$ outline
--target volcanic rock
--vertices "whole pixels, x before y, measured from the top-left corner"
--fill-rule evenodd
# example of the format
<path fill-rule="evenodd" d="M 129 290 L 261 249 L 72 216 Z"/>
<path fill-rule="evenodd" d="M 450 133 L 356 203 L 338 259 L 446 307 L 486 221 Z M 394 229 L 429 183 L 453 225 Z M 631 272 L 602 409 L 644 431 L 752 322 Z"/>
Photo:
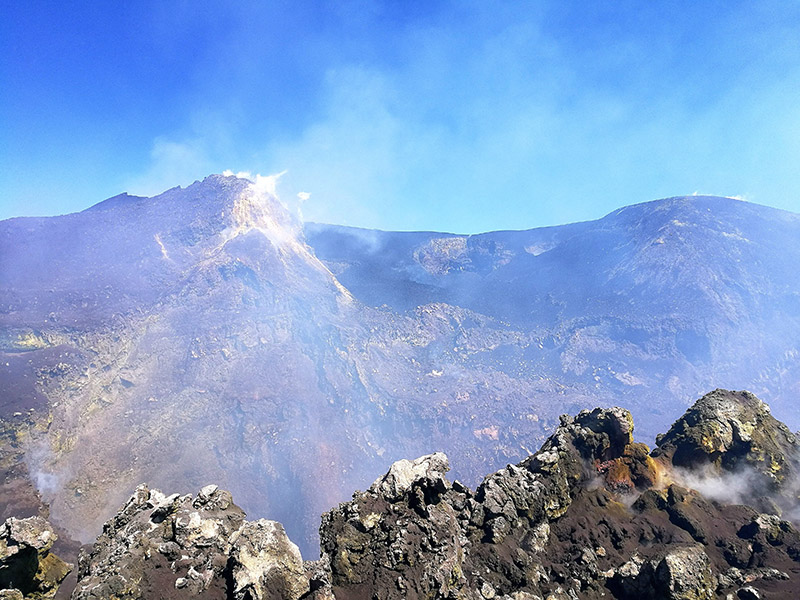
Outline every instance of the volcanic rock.
<path fill-rule="evenodd" d="M 234 534 L 238 532 L 244 522 L 244 512 L 233 503 L 230 494 L 213 486 L 205 487 L 197 496 L 172 494 L 168 496 L 142 485 L 116 515 L 105 526 L 91 552 L 80 557 L 78 583 L 72 596 L 73 600 L 112 598 L 125 599 L 167 597 L 206 598 L 224 596 L 227 588 L 228 562 Z"/>
<path fill-rule="evenodd" d="M 468 505 L 472 495 L 464 486 L 450 484 L 443 476 L 449 465 L 443 454 L 435 454 L 412 461 L 401 461 L 394 464 L 386 475 L 375 482 L 366 493 L 356 492 L 352 500 L 325 514 L 320 531 L 322 552 L 330 562 L 333 592 L 336 597 L 371 598 L 374 590 L 382 590 L 387 598 L 447 597 L 451 593 L 456 594 L 466 586 L 464 561 L 467 541 L 463 531 L 469 518 Z"/>
<path fill-rule="evenodd" d="M 232 502 L 230 493 L 212 485 L 202 488 L 197 496 L 172 494 L 167 496 L 142 484 L 114 518 L 107 522 L 91 552 L 81 556 L 78 584 L 72 595 L 73 600 L 112 598 L 118 599 L 185 598 L 232 598 L 236 600 L 297 600 L 312 591 L 321 600 L 327 575 L 305 566 L 297 546 L 290 541 L 280 523 L 266 520 L 246 522 L 244 512 Z"/>
<path fill-rule="evenodd" d="M 72 569 L 72 565 L 66 563 L 50 551 L 57 537 L 49 523 L 40 517 L 33 517 L 18 519 L 10 517 L 0 527 L 0 591 L 0 597 L 10 599 L 23 597 L 41 599 L 51 598 L 55 595 L 59 585 Z"/>
<path fill-rule="evenodd" d="M 288 539 L 282 525 L 276 522 L 263 519 L 255 522 L 245 522 L 232 538 L 232 546 L 230 554 L 230 565 L 233 582 L 233 596 L 235 600 L 297 600 L 309 591 L 309 581 L 304 569 L 303 562 L 299 549 Z"/>
<path fill-rule="evenodd" d="M 265 520 L 249 522 L 228 493 L 211 484 L 195 496 L 162 493 L 142 485 L 106 525 L 91 552 L 82 555 L 73 599 L 230 598 L 237 600 L 455 600 L 635 600 L 719 600 L 736 597 L 776 599 L 792 597 L 800 578 L 800 535 L 790 513 L 783 517 L 745 505 L 716 500 L 684 484 L 691 467 L 672 463 L 673 456 L 689 456 L 698 446 L 695 431 L 724 431 L 723 414 L 732 431 L 748 421 L 747 411 L 756 406 L 761 419 L 751 438 L 783 439 L 784 425 L 769 419 L 761 404 L 748 394 L 717 391 L 698 401 L 670 431 L 652 457 L 646 446 L 634 441 L 631 414 L 620 408 L 586 410 L 573 417 L 563 415 L 560 425 L 536 454 L 487 476 L 475 491 L 446 477 L 450 463 L 442 452 L 397 462 L 371 486 L 323 515 L 320 530 L 321 559 L 305 562 L 278 522 Z M 798 467 L 792 443 L 767 448 L 770 456 L 792 474 Z M 44 550 L 47 534 L 26 534 L 17 526 L 14 540 Z M 736 451 L 735 435 L 717 453 Z"/>
<path fill-rule="evenodd" d="M 782 423 L 773 417 L 768 405 L 749 392 L 733 392 L 725 390 L 716 390 L 701 398 L 679 419 L 675 422 L 666 434 L 657 438 L 658 447 L 652 454 L 657 460 L 665 459 L 674 466 L 688 469 L 705 477 L 718 478 L 727 474 L 726 484 L 739 487 L 739 496 L 768 509 L 775 509 L 775 502 L 779 507 L 791 509 L 797 506 L 800 483 L 800 440 Z"/>
<path fill-rule="evenodd" d="M 367 600 L 379 589 L 381 598 L 626 598 L 700 600 L 724 597 L 748 583 L 765 586 L 764 597 L 780 598 L 791 589 L 783 583 L 800 576 L 798 533 L 793 523 L 744 506 L 721 503 L 672 481 L 672 455 L 691 449 L 691 438 L 670 438 L 674 452 L 659 451 L 650 456 L 648 447 L 633 441 L 633 420 L 626 410 L 615 408 L 583 411 L 575 417 L 562 416 L 561 424 L 536 455 L 488 476 L 474 493 L 458 482 L 449 483 L 443 475 L 445 469 L 422 468 L 435 462 L 431 456 L 396 464 L 365 492 L 324 515 L 320 532 L 323 555 L 330 561 L 332 591 L 338 599 Z M 751 396 L 717 391 L 702 399 L 684 416 L 685 420 L 720 397 L 743 399 L 747 411 Z M 771 456 L 792 470 L 798 466 L 792 445 L 772 447 Z M 775 438 L 784 432 L 784 425 L 762 418 L 758 435 Z M 705 411 L 696 422 L 697 427 L 715 427 L 703 420 L 719 421 L 719 414 Z M 413 472 L 418 475 L 399 478 L 399 474 Z M 408 485 L 388 485 L 400 479 Z"/>
<path fill-rule="evenodd" d="M 717 582 L 712 572 L 709 559 L 701 546 L 689 546 L 676 549 L 646 561 L 637 554 L 617 571 L 613 580 L 608 583 L 621 599 L 642 600 L 712 600 L 716 595 Z"/>

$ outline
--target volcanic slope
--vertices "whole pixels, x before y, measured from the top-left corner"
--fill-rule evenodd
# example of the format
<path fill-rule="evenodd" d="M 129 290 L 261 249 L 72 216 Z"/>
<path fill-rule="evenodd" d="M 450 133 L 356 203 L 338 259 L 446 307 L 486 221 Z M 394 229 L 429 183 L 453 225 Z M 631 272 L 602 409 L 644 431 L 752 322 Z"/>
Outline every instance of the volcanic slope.
<path fill-rule="evenodd" d="M 79 539 L 89 540 L 137 484 L 144 480 L 167 489 L 199 487 L 213 480 L 231 490 L 248 514 L 279 519 L 307 552 L 316 545 L 319 514 L 380 473 L 386 462 L 440 448 L 458 457 L 455 473 L 469 481 L 500 464 L 521 459 L 555 422 L 563 404 L 583 406 L 592 402 L 591 395 L 535 372 L 517 373 L 489 357 L 502 349 L 530 346 L 530 334 L 469 310 L 436 302 L 406 314 L 371 308 L 353 298 L 305 243 L 302 229 L 260 179 L 258 183 L 232 177 L 212 176 L 185 189 L 175 188 L 151 199 L 121 195 L 80 213 L 50 218 L 21 218 L 0 222 L 0 317 L 2 409 L 11 475 L 3 484 L 6 514 L 32 513 L 22 482 L 25 467 L 49 506 L 52 521 Z"/>
<path fill-rule="evenodd" d="M 800 409 L 795 400 L 800 392 L 800 269 L 800 215 L 728 198 L 689 195 L 624 207 L 596 221 L 522 231 L 502 231 L 468 236 L 447 234 L 387 232 L 314 224 L 306 225 L 307 238 L 317 255 L 355 296 L 371 306 L 387 305 L 402 312 L 428 302 L 442 302 L 479 312 L 530 334 L 531 345 L 498 349 L 491 359 L 519 372 L 543 374 L 597 398 L 630 406 L 644 438 L 651 438 L 669 424 L 669 414 L 683 408 L 707 388 L 751 389 L 784 414 L 791 427 L 800 427 Z"/>

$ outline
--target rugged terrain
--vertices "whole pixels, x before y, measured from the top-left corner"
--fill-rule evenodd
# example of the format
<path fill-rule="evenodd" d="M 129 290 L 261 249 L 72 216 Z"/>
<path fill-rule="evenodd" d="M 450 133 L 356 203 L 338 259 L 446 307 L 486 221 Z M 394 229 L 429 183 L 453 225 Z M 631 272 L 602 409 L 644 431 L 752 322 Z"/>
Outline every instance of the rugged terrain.
<path fill-rule="evenodd" d="M 800 460 L 800 440 L 770 414 L 769 407 L 750 393 L 716 390 L 697 401 L 660 439 L 654 451 L 634 440 L 632 414 L 621 408 L 584 410 L 574 417 L 563 415 L 554 433 L 532 457 L 488 475 L 475 490 L 447 477 L 448 459 L 442 452 L 397 462 L 368 488 L 324 514 L 320 531 L 321 560 L 305 561 L 277 521 L 248 521 L 229 493 L 211 484 L 195 495 L 165 494 L 142 485 L 106 525 L 93 547 L 81 554 L 73 599 L 193 598 L 358 600 L 387 599 L 563 600 L 596 598 L 682 600 L 794 598 L 800 578 L 800 534 L 796 525 Z"/>
<path fill-rule="evenodd" d="M 121 194 L 80 213 L 49 218 L 20 218 L 0 222 L 0 500 L 1 517 L 44 515 L 67 537 L 88 542 L 141 481 L 162 489 L 198 489 L 211 481 L 230 491 L 248 514 L 280 520 L 305 553 L 316 551 L 318 515 L 376 477 L 389 462 L 439 449 L 451 458 L 454 477 L 473 487 L 484 473 L 528 457 L 559 424 L 558 414 L 600 405 L 629 406 L 646 441 L 695 398 L 714 385 L 753 390 L 770 401 L 792 427 L 799 427 L 797 361 L 800 307 L 800 216 L 728 199 L 704 197 L 673 198 L 621 209 L 598 221 L 545 229 L 466 236 L 432 233 L 387 233 L 299 223 L 264 183 L 217 175 L 148 199 Z"/>
<path fill-rule="evenodd" d="M 317 255 L 356 297 L 371 305 L 386 305 L 403 312 L 434 301 L 475 311 L 526 334 L 523 340 L 508 341 L 487 352 L 484 360 L 519 378 L 534 372 L 565 384 L 566 403 L 577 389 L 590 396 L 623 403 L 634 411 L 644 435 L 651 436 L 668 425 L 671 413 L 714 385 L 751 390 L 769 399 L 795 427 L 800 427 L 800 409 L 795 403 L 800 383 L 796 358 L 800 336 L 800 274 L 793 266 L 800 255 L 800 216 L 728 198 L 693 196 L 669 198 L 622 208 L 596 221 L 522 231 L 501 231 L 469 236 L 435 233 L 374 231 L 314 224 L 306 225 L 307 239 Z"/>

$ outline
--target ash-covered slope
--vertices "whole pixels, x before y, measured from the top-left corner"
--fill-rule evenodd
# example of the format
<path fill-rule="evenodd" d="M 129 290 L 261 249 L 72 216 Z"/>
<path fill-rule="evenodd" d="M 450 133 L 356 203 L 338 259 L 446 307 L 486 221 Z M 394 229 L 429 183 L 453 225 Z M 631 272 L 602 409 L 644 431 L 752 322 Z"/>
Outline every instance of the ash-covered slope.
<path fill-rule="evenodd" d="M 82 213 L 47 219 L 14 219 L 0 223 L 0 405 L 3 421 L 3 496 L 6 514 L 36 513 L 31 490 L 23 482 L 24 466 L 50 506 L 52 521 L 83 540 L 91 539 L 132 488 L 143 480 L 164 488 L 198 487 L 211 480 L 230 489 L 250 514 L 278 517 L 306 550 L 314 546 L 319 513 L 380 472 L 387 460 L 424 453 L 433 445 L 460 457 L 457 471 L 466 479 L 529 453 L 523 445 L 541 438 L 560 410 L 544 400 L 570 390 L 573 402 L 587 403 L 588 398 L 536 373 L 517 375 L 484 361 L 486 349 L 527 343 L 525 333 L 469 310 L 442 304 L 428 305 L 409 315 L 369 308 L 353 298 L 306 245 L 301 229 L 264 183 L 213 175 L 185 189 L 176 188 L 154 198 L 116 197 Z"/>
<path fill-rule="evenodd" d="M 468 236 L 430 233 L 392 233 L 313 224 L 305 226 L 310 245 L 341 281 L 359 300 L 404 311 L 424 302 L 437 301 L 468 308 L 530 333 L 530 345 L 502 348 L 493 359 L 507 368 L 544 374 L 610 402 L 621 402 L 632 409 L 644 434 L 651 437 L 668 425 L 669 414 L 713 385 L 754 390 L 782 412 L 793 427 L 800 427 L 800 409 L 794 401 L 800 391 L 800 373 L 796 359 L 800 346 L 800 269 L 800 215 L 727 198 L 695 196 L 670 198 L 622 208 L 597 221 L 523 231 L 507 231 Z"/>
<path fill-rule="evenodd" d="M 778 504 L 796 506 L 800 443 L 760 400 L 748 393 L 717 390 L 700 399 L 672 428 L 654 453 L 633 439 L 633 418 L 624 408 L 586 410 L 574 417 L 564 416 L 555 432 L 535 455 L 486 477 L 476 490 L 447 478 L 448 458 L 440 453 L 397 462 L 368 489 L 325 514 L 320 531 L 322 559 L 304 562 L 279 523 L 268 521 L 247 522 L 229 494 L 209 485 L 196 496 L 165 495 L 142 486 L 105 527 L 91 552 L 82 557 L 73 599 L 108 598 L 195 598 L 355 600 L 389 599 L 559 600 L 611 598 L 625 600 L 785 599 L 795 597 L 800 577 L 800 531 Z M 749 499 L 778 499 L 766 509 L 724 498 L 711 498 L 685 484 L 688 477 L 703 478 L 705 486 L 724 477 L 747 477 Z M 713 474 L 701 467 L 709 463 L 719 468 Z M 677 456 L 692 456 L 690 468 Z M 744 436 L 729 436 L 729 431 L 749 432 Z"/>

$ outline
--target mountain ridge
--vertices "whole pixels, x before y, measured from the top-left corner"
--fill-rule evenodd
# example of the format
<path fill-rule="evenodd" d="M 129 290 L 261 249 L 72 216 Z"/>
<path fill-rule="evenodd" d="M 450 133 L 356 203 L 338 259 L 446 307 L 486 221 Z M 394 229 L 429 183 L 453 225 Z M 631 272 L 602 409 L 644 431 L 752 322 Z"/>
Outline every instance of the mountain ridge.
<path fill-rule="evenodd" d="M 717 233 L 713 244 L 689 227 L 691 246 L 709 255 L 703 269 L 678 272 L 661 261 L 624 263 L 632 251 L 627 230 L 589 222 L 553 228 L 467 237 L 434 233 L 375 234 L 346 239 L 338 229 L 299 225 L 267 185 L 218 176 L 148 199 L 134 199 L 58 218 L 0 222 L 0 412 L 16 448 L 13 454 L 52 505 L 53 519 L 76 536 L 89 540 L 122 499 L 120 490 L 145 480 L 166 489 L 215 481 L 231 490 L 249 513 L 277 517 L 306 551 L 313 547 L 318 514 L 375 475 L 387 461 L 424 454 L 433 446 L 447 451 L 456 476 L 471 485 L 483 473 L 522 459 L 558 425 L 558 415 L 603 403 L 630 405 L 645 440 L 662 430 L 671 411 L 683 407 L 709 387 L 751 388 L 768 398 L 795 428 L 800 424 L 794 399 L 800 375 L 792 357 L 800 350 L 800 308 L 796 270 L 786 268 L 800 258 L 793 220 L 735 215 L 746 203 L 727 202 L 735 217 L 702 213 L 713 231 L 732 233 L 739 222 L 757 247 L 751 252 L 734 253 L 752 244 Z M 659 238 L 647 219 L 640 224 L 644 241 Z M 190 456 L 176 439 L 198 439 L 198 448 Z M 749 274 L 740 290 L 730 283 L 740 271 Z M 641 247 L 657 253 L 670 243 Z"/>

